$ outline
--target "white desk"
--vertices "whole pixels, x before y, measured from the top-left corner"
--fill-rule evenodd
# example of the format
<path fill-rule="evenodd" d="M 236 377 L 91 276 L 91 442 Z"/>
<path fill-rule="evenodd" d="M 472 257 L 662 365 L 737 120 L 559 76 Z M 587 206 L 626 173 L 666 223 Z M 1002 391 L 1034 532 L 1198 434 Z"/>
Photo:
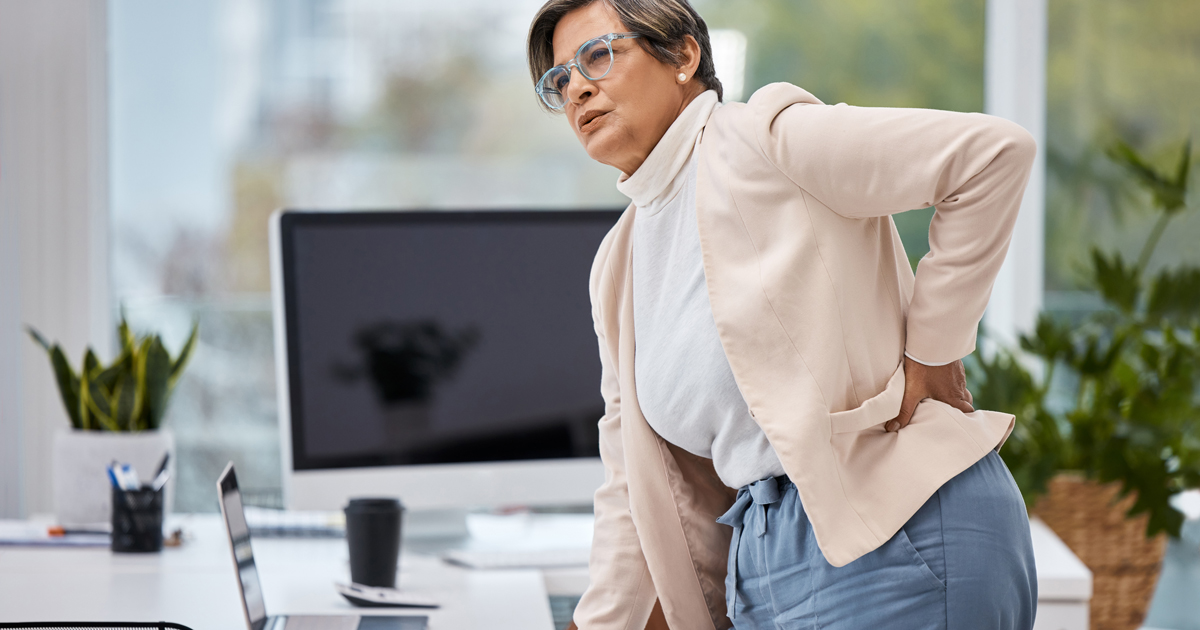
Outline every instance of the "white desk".
<path fill-rule="evenodd" d="M 0 547 L 0 621 L 173 621 L 197 630 L 232 630 L 245 627 L 228 545 L 217 514 L 170 518 L 169 525 L 181 524 L 196 536 L 179 549 L 166 548 L 161 554 L 114 554 L 106 548 L 40 548 Z M 428 614 L 430 630 L 462 630 L 480 628 L 523 630 L 550 630 L 553 626 L 543 576 L 538 570 L 473 571 L 449 566 L 432 556 L 412 553 L 402 555 L 400 587 L 427 594 L 443 604 L 440 609 L 355 609 L 333 590 L 333 581 L 348 582 L 348 553 L 344 539 L 263 539 L 252 541 L 269 614 L 329 613 L 390 614 Z"/>
<path fill-rule="evenodd" d="M 1089 606 L 1092 593 L 1092 573 L 1050 529 L 1037 517 L 1030 520 L 1031 532 L 1038 578 L 1038 611 L 1033 630 L 1086 630 L 1089 626 Z"/>
<path fill-rule="evenodd" d="M 170 519 L 195 534 L 181 549 L 166 549 L 160 554 L 112 554 L 108 549 L 48 549 L 0 547 L 0 621 L 68 620 L 173 621 L 198 630 L 230 630 L 244 627 L 232 564 L 218 515 L 198 515 Z M 432 555 L 412 550 L 402 554 L 400 588 L 428 594 L 444 604 L 440 609 L 414 612 L 430 615 L 430 630 L 549 630 L 553 627 L 547 594 L 580 594 L 588 584 L 586 569 L 474 571 L 448 566 Z M 344 539 L 277 539 L 261 538 L 253 542 L 269 614 L 344 613 L 386 614 L 390 611 L 353 608 L 332 590 L 332 581 L 348 581 L 348 555 Z M 1031 524 L 1039 581 L 1039 612 L 1034 630 L 1085 630 L 1092 587 L 1090 572 L 1043 523 L 1035 519 Z"/>

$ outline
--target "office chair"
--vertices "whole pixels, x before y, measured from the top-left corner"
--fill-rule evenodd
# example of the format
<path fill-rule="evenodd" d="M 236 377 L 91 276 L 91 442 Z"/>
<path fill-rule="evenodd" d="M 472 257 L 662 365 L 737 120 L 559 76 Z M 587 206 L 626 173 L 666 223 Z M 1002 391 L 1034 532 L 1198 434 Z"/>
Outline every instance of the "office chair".
<path fill-rule="evenodd" d="M 27 630 L 160 630 L 193 630 L 187 626 L 165 622 L 31 622 L 26 623 L 0 623 L 0 628 L 9 628 Z"/>

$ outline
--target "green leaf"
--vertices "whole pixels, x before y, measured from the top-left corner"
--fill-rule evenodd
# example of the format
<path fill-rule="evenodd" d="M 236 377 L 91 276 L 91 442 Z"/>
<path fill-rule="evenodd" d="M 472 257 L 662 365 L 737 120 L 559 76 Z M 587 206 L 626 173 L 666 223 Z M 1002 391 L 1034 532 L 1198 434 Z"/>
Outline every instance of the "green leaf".
<path fill-rule="evenodd" d="M 1165 317 L 1180 323 L 1188 322 L 1200 317 L 1200 268 L 1190 267 L 1183 267 L 1173 271 L 1165 269 L 1156 276 L 1150 288 L 1146 310 L 1148 319 L 1157 320 Z"/>
<path fill-rule="evenodd" d="M 59 392 L 72 427 L 79 429 L 83 428 L 81 419 L 79 393 L 80 386 L 79 377 L 70 365 L 61 347 L 57 344 L 51 344 L 33 327 L 27 325 L 26 329 L 30 335 L 48 354 Z"/>
<path fill-rule="evenodd" d="M 50 351 L 50 356 L 60 395 L 73 427 L 77 429 L 83 428 L 80 413 L 79 399 L 80 381 L 79 377 L 70 366 L 64 352 L 56 343 Z"/>
<path fill-rule="evenodd" d="M 1112 333 L 1112 338 L 1105 338 L 1099 333 L 1094 333 L 1087 338 L 1083 355 L 1077 357 L 1072 366 L 1082 375 L 1092 376 L 1103 378 L 1108 371 L 1113 365 L 1124 346 L 1128 336 L 1126 332 L 1118 330 Z"/>
<path fill-rule="evenodd" d="M 149 340 L 144 367 L 145 408 L 144 419 L 141 429 L 158 429 L 165 411 L 170 389 L 171 362 L 169 354 L 163 345 L 160 337 L 156 335 Z"/>
<path fill-rule="evenodd" d="M 173 388 L 194 351 L 195 346 L 198 339 L 198 329 L 199 323 L 197 319 L 193 324 L 192 330 L 179 355 L 172 363 L 169 376 L 171 389 Z"/>
<path fill-rule="evenodd" d="M 1074 345 L 1071 339 L 1071 328 L 1064 324 L 1060 324 L 1046 312 L 1041 312 L 1039 316 L 1032 336 L 1021 334 L 1019 340 L 1021 348 L 1038 356 L 1051 363 L 1058 360 L 1070 362 L 1074 356 Z"/>
<path fill-rule="evenodd" d="M 1188 138 L 1182 147 L 1180 160 L 1176 168 L 1176 175 L 1173 183 L 1180 189 L 1186 192 L 1188 185 L 1188 180 L 1190 173 L 1191 147 L 1192 143 L 1191 138 Z"/>
<path fill-rule="evenodd" d="M 1139 389 L 1141 382 L 1138 372 L 1131 366 L 1127 363 L 1121 362 L 1112 369 L 1112 377 L 1121 387 L 1127 394 L 1136 395 Z"/>
<path fill-rule="evenodd" d="M 89 347 L 86 351 L 84 358 L 82 373 L 87 373 L 89 377 L 94 378 L 101 368 L 101 364 L 91 348 Z"/>
<path fill-rule="evenodd" d="M 1132 315 L 1141 291 L 1140 278 L 1140 269 L 1135 265 L 1126 265 L 1120 253 L 1115 253 L 1110 259 L 1097 248 L 1093 247 L 1091 253 L 1093 268 L 1093 281 L 1105 299 L 1127 315 Z"/>
<path fill-rule="evenodd" d="M 99 386 L 106 395 L 111 395 L 115 384 L 124 368 L 119 361 L 108 368 L 103 368 L 96 371 L 90 380 L 93 387 Z"/>
<path fill-rule="evenodd" d="M 1121 140 L 1116 140 L 1106 151 L 1109 157 L 1115 162 L 1128 170 L 1143 185 L 1152 186 L 1164 181 L 1154 169 L 1127 143 Z"/>
<path fill-rule="evenodd" d="M 52 346 L 38 331 L 31 326 L 26 326 L 26 330 L 35 341 L 48 353 L 51 351 Z"/>
<path fill-rule="evenodd" d="M 1190 140 L 1185 143 L 1179 164 L 1177 164 L 1175 178 L 1161 174 L 1130 146 L 1122 141 L 1115 142 L 1108 150 L 1108 156 L 1128 171 L 1136 181 L 1151 192 L 1156 205 L 1168 214 L 1173 214 L 1186 207 L 1186 174 L 1190 159 Z"/>
<path fill-rule="evenodd" d="M 113 362 L 112 366 L 119 366 L 126 371 L 131 371 L 133 363 L 133 351 L 129 349 L 122 349 L 119 355 Z"/>
<path fill-rule="evenodd" d="M 111 395 L 100 382 L 89 381 L 87 402 L 89 411 L 100 426 L 109 431 L 120 431 L 114 416 L 114 402 Z"/>
<path fill-rule="evenodd" d="M 141 340 L 133 355 L 133 371 L 136 388 L 132 418 L 130 425 L 136 430 L 148 424 L 145 420 L 147 400 L 146 391 L 146 362 L 149 354 L 149 350 L 152 340 L 148 337 Z"/>
<path fill-rule="evenodd" d="M 115 419 L 117 424 L 125 430 L 131 431 L 136 430 L 136 419 L 133 413 L 136 399 L 137 384 L 134 374 L 131 370 L 124 370 L 114 387 L 114 398 L 116 402 Z"/>
<path fill-rule="evenodd" d="M 88 399 L 90 396 L 90 386 L 88 373 L 85 371 L 80 372 L 80 380 L 78 413 L 80 420 L 80 428 L 83 430 L 96 430 L 92 425 L 92 416 L 89 407 Z"/>
<path fill-rule="evenodd" d="M 132 355 L 135 349 L 136 341 L 134 336 L 122 312 L 122 316 L 118 328 L 118 335 L 124 352 L 128 352 Z"/>

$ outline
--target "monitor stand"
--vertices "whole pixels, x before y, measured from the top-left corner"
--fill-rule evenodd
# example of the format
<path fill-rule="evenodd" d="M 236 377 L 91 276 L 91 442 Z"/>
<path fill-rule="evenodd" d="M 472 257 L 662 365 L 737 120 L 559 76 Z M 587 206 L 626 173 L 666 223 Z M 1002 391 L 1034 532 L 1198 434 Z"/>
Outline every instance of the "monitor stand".
<path fill-rule="evenodd" d="M 469 535 L 467 524 L 468 510 L 463 508 L 451 508 L 447 509 L 407 509 L 403 515 L 402 536 L 405 540 L 428 540 L 446 538 L 462 538 Z"/>

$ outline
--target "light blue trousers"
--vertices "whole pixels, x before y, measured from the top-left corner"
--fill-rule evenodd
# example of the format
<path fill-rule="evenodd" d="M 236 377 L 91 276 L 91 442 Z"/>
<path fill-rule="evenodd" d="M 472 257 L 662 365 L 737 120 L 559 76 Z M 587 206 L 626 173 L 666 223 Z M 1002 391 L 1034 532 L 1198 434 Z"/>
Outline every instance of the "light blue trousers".
<path fill-rule="evenodd" d="M 728 614 L 737 630 L 832 629 L 1028 630 L 1032 628 L 1037 602 L 1037 580 L 1027 515 L 1018 488 L 1000 456 L 994 450 L 977 463 L 942 486 L 892 538 L 876 550 L 837 569 L 827 562 L 818 548 L 796 488 L 786 476 L 765 479 L 740 488 L 734 505 L 717 521 L 733 527 L 726 584 Z"/>

